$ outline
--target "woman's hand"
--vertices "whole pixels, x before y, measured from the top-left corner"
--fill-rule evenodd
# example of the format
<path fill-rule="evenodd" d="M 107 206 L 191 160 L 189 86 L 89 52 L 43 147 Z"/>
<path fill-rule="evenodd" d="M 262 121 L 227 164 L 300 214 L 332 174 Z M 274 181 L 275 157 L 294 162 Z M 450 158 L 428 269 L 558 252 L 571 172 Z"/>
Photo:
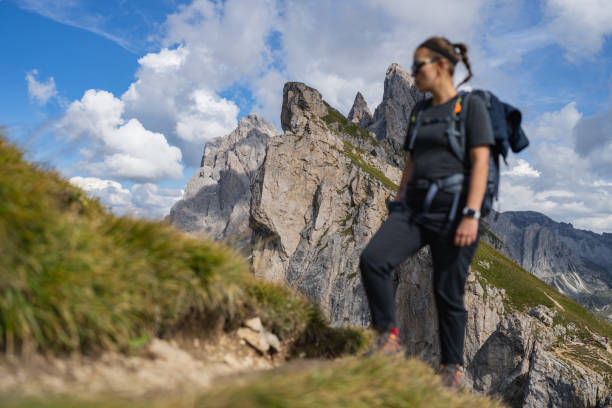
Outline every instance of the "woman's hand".
<path fill-rule="evenodd" d="M 478 231 L 478 220 L 474 218 L 467 217 L 463 217 L 456 231 L 454 242 L 456 246 L 462 247 L 471 245 L 476 239 Z"/>

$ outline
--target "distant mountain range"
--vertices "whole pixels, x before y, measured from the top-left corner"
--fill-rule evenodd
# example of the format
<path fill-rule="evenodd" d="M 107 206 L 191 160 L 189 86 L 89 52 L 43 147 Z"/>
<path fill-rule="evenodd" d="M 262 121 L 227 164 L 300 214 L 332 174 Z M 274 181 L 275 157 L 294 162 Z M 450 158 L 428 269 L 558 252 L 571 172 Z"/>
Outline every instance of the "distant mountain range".
<path fill-rule="evenodd" d="M 486 218 L 490 231 L 505 244 L 507 254 L 524 268 L 568 296 L 612 322 L 612 234 L 608 233 L 598 234 L 588 231 L 576 229 L 569 223 L 556 222 L 541 213 L 529 211 L 511 211 L 501 213 L 491 214 Z"/>

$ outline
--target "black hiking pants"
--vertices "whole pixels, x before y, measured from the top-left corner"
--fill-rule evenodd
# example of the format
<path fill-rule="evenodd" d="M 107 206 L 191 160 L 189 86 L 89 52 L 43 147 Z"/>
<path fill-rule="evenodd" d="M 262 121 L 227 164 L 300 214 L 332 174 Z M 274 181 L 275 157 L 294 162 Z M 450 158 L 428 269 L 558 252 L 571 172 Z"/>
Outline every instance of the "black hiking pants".
<path fill-rule="evenodd" d="M 454 246 L 454 234 L 458 221 L 449 229 L 452 233 L 443 234 L 438 231 L 427 229 L 415 221 L 412 210 L 406 209 L 392 212 L 373 237 L 361 254 L 360 265 L 362 280 L 368 300 L 374 326 L 380 333 L 396 327 L 392 281 L 392 270 L 425 245 L 430 245 L 433 264 L 433 288 L 438 316 L 441 353 L 441 364 L 463 364 L 463 349 L 467 312 L 464 305 L 465 284 L 469 267 L 478 244 L 478 237 L 472 245 L 465 247 Z"/>

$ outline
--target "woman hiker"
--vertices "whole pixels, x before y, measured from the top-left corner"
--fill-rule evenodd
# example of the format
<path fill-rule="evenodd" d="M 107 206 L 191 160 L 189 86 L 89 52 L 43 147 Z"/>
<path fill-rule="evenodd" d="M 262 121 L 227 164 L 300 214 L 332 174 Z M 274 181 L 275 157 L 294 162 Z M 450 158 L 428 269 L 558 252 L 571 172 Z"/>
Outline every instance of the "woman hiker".
<path fill-rule="evenodd" d="M 468 99 L 465 126 L 467 156 L 464 164 L 449 147 L 448 122 L 434 120 L 447 118 L 461 110 L 460 96 L 452 80 L 456 63 L 461 62 L 467 67 L 468 75 L 460 85 L 472 77 L 466 46 L 461 43 L 454 44 L 442 37 L 431 37 L 417 47 L 413 57 L 412 74 L 419 92 L 429 92 L 433 97 L 418 104 L 411 116 L 411 125 L 404 148 L 407 152 L 406 164 L 396 196 L 389 206 L 389 216 L 365 248 L 360 259 L 362 281 L 366 292 L 374 326 L 379 336 L 372 350 L 388 354 L 402 353 L 395 316 L 391 274 L 393 269 L 425 245 L 430 245 L 433 263 L 433 286 L 438 316 L 441 357 L 439 373 L 445 386 L 457 388 L 461 385 L 464 337 L 467 315 L 464 303 L 464 288 L 470 264 L 477 248 L 480 211 L 487 182 L 490 148 L 494 141 L 491 123 L 483 100 L 474 95 Z M 420 115 L 416 132 L 414 115 Z M 455 189 L 447 187 L 454 184 Z"/>

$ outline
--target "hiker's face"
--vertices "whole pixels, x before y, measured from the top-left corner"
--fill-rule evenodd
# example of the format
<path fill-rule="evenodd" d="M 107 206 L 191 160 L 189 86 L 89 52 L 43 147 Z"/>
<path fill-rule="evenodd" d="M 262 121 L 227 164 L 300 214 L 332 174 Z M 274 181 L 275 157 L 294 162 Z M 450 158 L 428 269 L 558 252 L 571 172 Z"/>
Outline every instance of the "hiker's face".
<path fill-rule="evenodd" d="M 415 52 L 413 57 L 413 70 L 412 75 L 415 80 L 415 84 L 420 92 L 428 92 L 432 91 L 443 72 L 440 65 L 440 59 L 435 57 L 427 48 L 418 48 Z"/>

